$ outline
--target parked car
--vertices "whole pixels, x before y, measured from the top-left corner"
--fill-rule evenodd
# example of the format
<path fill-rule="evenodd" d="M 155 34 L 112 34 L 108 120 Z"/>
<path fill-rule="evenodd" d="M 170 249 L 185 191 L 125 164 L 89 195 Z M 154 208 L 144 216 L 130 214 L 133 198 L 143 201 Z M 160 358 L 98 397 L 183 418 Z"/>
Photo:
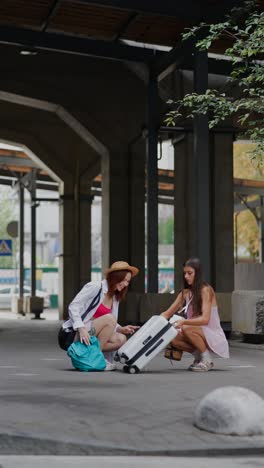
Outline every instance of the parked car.
<path fill-rule="evenodd" d="M 16 285 L 3 285 L 0 289 L 0 308 L 3 309 L 7 309 L 11 308 L 11 305 L 12 297 L 17 296 L 18 298 L 19 292 L 19 287 Z M 50 298 L 48 293 L 44 291 L 38 290 L 36 290 L 36 296 L 43 297 L 44 299 L 44 308 L 46 308 L 50 307 Z M 31 294 L 31 289 L 30 287 L 25 285 L 23 290 L 24 296 L 30 296 Z"/>

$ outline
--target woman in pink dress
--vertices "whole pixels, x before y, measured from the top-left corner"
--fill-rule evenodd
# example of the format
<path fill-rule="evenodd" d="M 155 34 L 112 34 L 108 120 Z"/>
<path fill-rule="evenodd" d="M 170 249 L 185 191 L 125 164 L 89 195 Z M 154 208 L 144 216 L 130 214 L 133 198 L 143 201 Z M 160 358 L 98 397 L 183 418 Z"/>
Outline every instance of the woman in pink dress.
<path fill-rule="evenodd" d="M 186 304 L 189 304 L 185 313 L 187 317 L 179 319 L 175 324 L 175 328 L 179 331 L 177 335 L 171 343 L 172 348 L 174 352 L 178 353 L 178 360 L 181 359 L 182 352 L 188 352 L 194 354 L 194 361 L 188 370 L 199 372 L 208 371 L 213 368 L 212 352 L 223 358 L 229 358 L 229 346 L 222 328 L 220 322 L 215 292 L 211 286 L 203 281 L 200 260 L 196 258 L 191 258 L 184 263 L 183 270 L 183 281 L 184 285 L 183 289 L 169 308 L 161 314 L 166 318 L 169 319 Z"/>

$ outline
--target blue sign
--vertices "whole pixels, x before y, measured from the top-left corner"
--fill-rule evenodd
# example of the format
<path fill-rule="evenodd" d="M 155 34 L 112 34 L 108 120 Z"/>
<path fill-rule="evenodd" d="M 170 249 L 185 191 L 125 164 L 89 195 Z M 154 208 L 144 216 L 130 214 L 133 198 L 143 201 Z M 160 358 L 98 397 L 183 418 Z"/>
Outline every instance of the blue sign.
<path fill-rule="evenodd" d="M 12 240 L 8 239 L 7 240 L 3 239 L 0 239 L 0 256 L 12 256 Z"/>

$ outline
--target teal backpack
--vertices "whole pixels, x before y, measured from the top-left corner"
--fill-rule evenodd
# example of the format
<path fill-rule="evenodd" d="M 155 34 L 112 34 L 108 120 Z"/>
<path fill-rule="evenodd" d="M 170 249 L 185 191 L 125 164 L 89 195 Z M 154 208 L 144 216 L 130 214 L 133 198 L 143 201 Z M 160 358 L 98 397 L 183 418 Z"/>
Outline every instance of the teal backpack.
<path fill-rule="evenodd" d="M 67 350 L 67 354 L 71 359 L 72 364 L 75 369 L 86 372 L 101 371 L 105 369 L 106 365 L 106 361 L 100 347 L 98 339 L 94 336 L 90 336 L 90 345 L 87 345 L 78 341 L 71 344 Z"/>

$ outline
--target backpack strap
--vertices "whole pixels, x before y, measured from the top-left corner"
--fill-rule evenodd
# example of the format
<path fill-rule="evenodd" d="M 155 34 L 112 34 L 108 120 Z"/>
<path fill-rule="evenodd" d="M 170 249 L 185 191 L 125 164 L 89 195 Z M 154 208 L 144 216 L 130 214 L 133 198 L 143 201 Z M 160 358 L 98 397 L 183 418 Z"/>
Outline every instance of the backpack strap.
<path fill-rule="evenodd" d="M 95 296 L 90 304 L 86 310 L 81 316 L 82 320 L 86 319 L 85 318 L 91 310 L 99 304 L 100 300 L 101 293 L 102 289 L 102 285 L 99 291 L 96 296 Z"/>

